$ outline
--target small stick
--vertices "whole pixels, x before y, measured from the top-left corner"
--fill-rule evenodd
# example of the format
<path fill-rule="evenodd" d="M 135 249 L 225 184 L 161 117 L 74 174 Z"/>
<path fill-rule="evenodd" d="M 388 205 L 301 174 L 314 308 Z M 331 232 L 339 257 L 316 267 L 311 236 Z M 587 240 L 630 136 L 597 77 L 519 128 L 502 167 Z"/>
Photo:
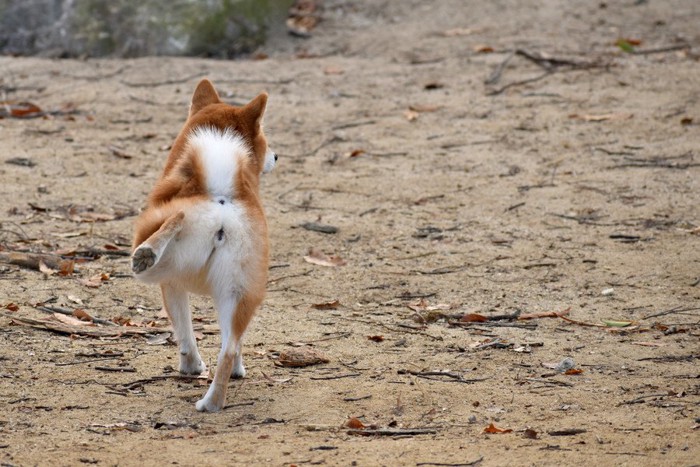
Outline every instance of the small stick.
<path fill-rule="evenodd" d="M 450 463 L 428 462 L 420 462 L 415 465 L 417 466 L 435 466 L 458 467 L 468 467 L 477 465 L 483 461 L 483 456 L 480 456 L 479 458 L 473 461 L 465 463 Z"/>
<path fill-rule="evenodd" d="M 483 83 L 487 85 L 495 84 L 499 81 L 502 73 L 505 68 L 510 61 L 514 57 L 515 53 L 511 51 L 506 57 Z"/>
<path fill-rule="evenodd" d="M 415 435 L 436 434 L 438 430 L 430 428 L 416 428 L 414 429 L 354 429 L 348 430 L 348 434 L 353 434 L 365 436 L 398 436 L 407 435 L 411 436 Z"/>
<path fill-rule="evenodd" d="M 675 307 L 669 310 L 649 315 L 642 318 L 644 320 L 661 316 L 677 313 L 681 313 L 689 311 L 693 311 L 700 310 L 700 307 L 687 308 L 683 308 L 680 306 Z"/>
<path fill-rule="evenodd" d="M 372 395 L 370 394 L 368 395 L 356 397 L 352 397 L 344 398 L 343 401 L 348 402 L 353 402 L 368 399 L 372 398 Z"/>
<path fill-rule="evenodd" d="M 47 306 L 36 306 L 35 308 L 46 313 L 52 314 L 57 313 L 69 316 L 75 316 L 73 311 L 59 307 Z M 91 315 L 92 320 L 94 323 L 101 324 L 109 326 L 120 326 L 112 321 L 99 318 L 95 317 Z"/>
<path fill-rule="evenodd" d="M 312 380 L 330 380 L 346 378 L 351 377 L 356 377 L 361 375 L 361 373 L 348 373 L 350 374 L 345 374 L 334 376 L 322 376 L 315 377 L 313 376 L 309 378 Z"/>
<path fill-rule="evenodd" d="M 131 367 L 109 367 L 97 366 L 93 368 L 100 371 L 113 372 L 128 372 L 133 373 L 137 371 L 135 368 Z"/>

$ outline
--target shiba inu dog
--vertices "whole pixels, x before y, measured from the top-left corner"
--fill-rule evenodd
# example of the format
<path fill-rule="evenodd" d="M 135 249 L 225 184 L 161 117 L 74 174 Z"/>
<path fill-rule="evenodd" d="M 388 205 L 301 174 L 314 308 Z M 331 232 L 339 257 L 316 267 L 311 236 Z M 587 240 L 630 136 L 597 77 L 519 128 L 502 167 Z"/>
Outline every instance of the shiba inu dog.
<path fill-rule="evenodd" d="M 223 409 L 229 377 L 241 377 L 245 375 L 241 349 L 243 335 L 265 293 L 269 255 L 267 224 L 259 194 L 260 174 L 272 170 L 278 157 L 269 149 L 261 124 L 268 96 L 263 92 L 242 108 L 222 103 L 211 81 L 204 79 L 198 85 L 192 97 L 188 119 L 174 142 L 162 174 L 149 196 L 147 206 L 136 221 L 133 241 L 132 270 L 140 281 L 160 284 L 165 309 L 172 323 L 180 354 L 179 372 L 186 374 L 199 374 L 206 370 L 196 344 L 188 301 L 188 293 L 211 295 L 218 314 L 218 320 L 221 332 L 221 348 L 213 381 L 204 397 L 196 403 L 196 410 L 213 412 Z"/>

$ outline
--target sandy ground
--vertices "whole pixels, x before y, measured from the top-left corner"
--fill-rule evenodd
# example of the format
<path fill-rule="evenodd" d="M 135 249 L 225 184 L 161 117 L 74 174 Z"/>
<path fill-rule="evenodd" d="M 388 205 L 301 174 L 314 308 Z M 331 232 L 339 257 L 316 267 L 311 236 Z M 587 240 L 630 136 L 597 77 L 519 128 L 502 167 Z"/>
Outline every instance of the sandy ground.
<path fill-rule="evenodd" d="M 2 101 L 29 101 L 48 113 L 44 117 L 0 119 L 1 252 L 58 253 L 77 260 L 72 275 L 0 263 L 0 455 L 3 465 L 698 465 L 700 458 L 699 310 L 700 304 L 700 157 L 698 150 L 700 117 L 699 6 L 695 0 L 576 2 L 330 1 L 311 40 L 278 38 L 265 49 L 267 60 L 218 61 L 165 58 L 69 61 L 0 57 Z M 271 232 L 272 264 L 268 296 L 249 332 L 244 349 L 248 378 L 230 383 L 227 409 L 217 414 L 197 414 L 193 404 L 207 388 L 205 379 L 177 379 L 177 349 L 168 337 L 157 289 L 132 280 L 127 253 L 133 220 L 161 169 L 169 146 L 184 120 L 191 91 L 204 75 L 212 79 L 228 102 L 243 103 L 265 89 L 271 94 L 265 129 L 281 163 L 262 183 Z M 211 366 L 220 345 L 209 300 L 191 298 L 203 356 Z M 324 353 L 331 362 L 300 369 L 276 366 L 280 353 L 306 347 Z M 84 311 L 123 326 L 86 326 L 40 310 L 38 306 Z M 468 322 L 463 315 L 499 316 L 554 312 L 564 317 Z M 312 248 L 344 259 L 345 265 L 326 268 L 303 260 Z M 300 227 L 311 222 L 337 227 L 332 235 Z M 574 360 L 570 375 L 551 368 L 566 358 Z M 353 416 L 365 427 L 358 435 L 346 426 Z M 626 53 L 614 43 L 621 38 L 638 53 Z M 34 166 L 5 162 L 27 158 Z M 504 433 L 485 433 L 491 423 Z"/>

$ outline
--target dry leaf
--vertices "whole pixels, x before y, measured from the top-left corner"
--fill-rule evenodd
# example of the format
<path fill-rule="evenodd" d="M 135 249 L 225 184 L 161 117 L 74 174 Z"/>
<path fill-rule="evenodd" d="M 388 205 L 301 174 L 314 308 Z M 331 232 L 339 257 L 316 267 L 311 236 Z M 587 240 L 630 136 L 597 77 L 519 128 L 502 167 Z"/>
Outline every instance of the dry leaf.
<path fill-rule="evenodd" d="M 375 342 L 383 342 L 384 340 L 384 336 L 380 335 L 371 335 L 373 336 L 368 336 L 368 339 Z"/>
<path fill-rule="evenodd" d="M 311 306 L 315 309 L 320 310 L 326 310 L 337 309 L 340 305 L 339 299 L 327 302 L 314 304 Z"/>
<path fill-rule="evenodd" d="M 338 256 L 332 255 L 331 256 L 327 255 L 320 250 L 314 248 L 310 248 L 308 255 L 304 256 L 304 260 L 309 263 L 321 266 L 330 267 L 344 266 L 347 262 Z"/>
<path fill-rule="evenodd" d="M 581 374 L 583 373 L 583 369 L 577 369 L 571 368 L 573 369 L 569 369 L 564 372 L 565 375 L 576 375 Z"/>
<path fill-rule="evenodd" d="M 286 350 L 280 353 L 278 361 L 279 365 L 287 367 L 304 367 L 316 364 L 327 363 L 330 361 L 325 355 L 310 347 L 302 347 L 300 348 L 294 348 Z"/>
<path fill-rule="evenodd" d="M 442 35 L 446 37 L 450 37 L 467 36 L 475 33 L 476 31 L 474 29 L 468 28 L 452 28 L 442 32 Z"/>
<path fill-rule="evenodd" d="M 91 322 L 86 322 L 72 316 L 69 316 L 57 313 L 54 313 L 53 316 L 56 320 L 68 325 L 73 326 L 92 326 L 95 325 Z"/>
<path fill-rule="evenodd" d="M 484 429 L 484 433 L 495 434 L 501 434 L 508 433 L 512 432 L 512 429 L 503 429 L 496 427 L 492 422 L 488 427 Z"/>
<path fill-rule="evenodd" d="M 21 118 L 31 118 L 43 115 L 43 110 L 34 104 L 29 102 L 20 102 L 4 101 L 0 103 L 0 118 L 6 117 Z"/>
<path fill-rule="evenodd" d="M 344 74 L 345 71 L 341 68 L 332 66 L 327 66 L 323 71 L 325 75 L 340 75 Z"/>
<path fill-rule="evenodd" d="M 359 156 L 366 153 L 366 151 L 362 149 L 356 149 L 352 151 L 351 151 L 348 156 L 350 158 L 358 157 Z"/>
<path fill-rule="evenodd" d="M 406 118 L 409 122 L 414 121 L 419 117 L 419 113 L 415 111 L 409 109 L 404 112 L 405 119 Z"/>
<path fill-rule="evenodd" d="M 93 318 L 86 311 L 82 309 L 75 309 L 73 312 L 73 316 L 77 318 L 82 321 L 93 322 Z"/>
<path fill-rule="evenodd" d="M 285 383 L 290 381 L 294 378 L 292 377 L 291 377 L 279 379 L 272 378 L 268 376 L 268 375 L 261 371 L 262 374 L 265 379 L 270 382 L 276 384 Z"/>
<path fill-rule="evenodd" d="M 67 276 L 73 274 L 75 262 L 72 260 L 64 260 L 59 263 L 60 268 L 58 272 L 59 276 Z"/>
<path fill-rule="evenodd" d="M 472 50 L 477 53 L 481 53 L 484 54 L 488 53 L 492 53 L 496 50 L 492 47 L 484 44 L 479 44 L 472 47 Z"/>
<path fill-rule="evenodd" d="M 50 276 L 58 272 L 59 271 L 50 268 L 45 264 L 43 260 L 39 260 L 39 271 L 46 275 L 46 276 Z"/>
<path fill-rule="evenodd" d="M 470 314 L 466 314 L 459 320 L 462 322 L 484 322 L 488 321 L 488 318 L 482 315 L 474 313 L 468 313 Z"/>
<path fill-rule="evenodd" d="M 4 308 L 10 311 L 15 312 L 19 310 L 19 306 L 14 303 L 8 303 Z"/>
<path fill-rule="evenodd" d="M 528 428 L 524 431 L 523 436 L 524 438 L 531 439 L 537 439 L 538 437 L 538 432 L 530 428 Z"/>
<path fill-rule="evenodd" d="M 349 428 L 354 429 L 363 429 L 366 427 L 358 418 L 354 417 L 352 417 L 346 422 L 346 426 Z"/>

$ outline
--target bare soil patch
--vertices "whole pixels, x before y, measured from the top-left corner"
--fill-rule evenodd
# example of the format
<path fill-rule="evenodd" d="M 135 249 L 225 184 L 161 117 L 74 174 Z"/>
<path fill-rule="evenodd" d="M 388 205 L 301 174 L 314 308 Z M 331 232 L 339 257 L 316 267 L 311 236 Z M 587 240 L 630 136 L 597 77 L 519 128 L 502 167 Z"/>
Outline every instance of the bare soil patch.
<path fill-rule="evenodd" d="M 73 61 L 2 57 L 0 63 L 1 114 L 0 343 L 0 457 L 5 465 L 259 465 L 693 465 L 700 459 L 699 426 L 700 190 L 700 69 L 698 55 L 700 9 L 694 0 L 659 2 L 470 2 L 452 1 L 329 2 L 312 39 L 280 39 L 269 47 L 267 60 L 220 61 L 161 58 Z M 210 77 L 227 101 L 243 103 L 265 89 L 271 94 L 265 130 L 281 161 L 262 182 L 274 253 L 268 295 L 243 345 L 249 376 L 231 383 L 226 410 L 216 414 L 197 414 L 193 404 L 206 389 L 206 378 L 178 378 L 176 348 L 169 340 L 158 291 L 131 279 L 128 251 L 132 222 L 165 161 L 167 149 L 184 121 L 191 92 L 203 76 Z M 191 298 L 203 356 L 211 367 L 220 344 L 210 301 Z M 330 361 L 308 366 L 280 366 L 280 356 L 307 346 Z M 17 253 L 63 255 L 57 259 L 11 256 Z"/>

